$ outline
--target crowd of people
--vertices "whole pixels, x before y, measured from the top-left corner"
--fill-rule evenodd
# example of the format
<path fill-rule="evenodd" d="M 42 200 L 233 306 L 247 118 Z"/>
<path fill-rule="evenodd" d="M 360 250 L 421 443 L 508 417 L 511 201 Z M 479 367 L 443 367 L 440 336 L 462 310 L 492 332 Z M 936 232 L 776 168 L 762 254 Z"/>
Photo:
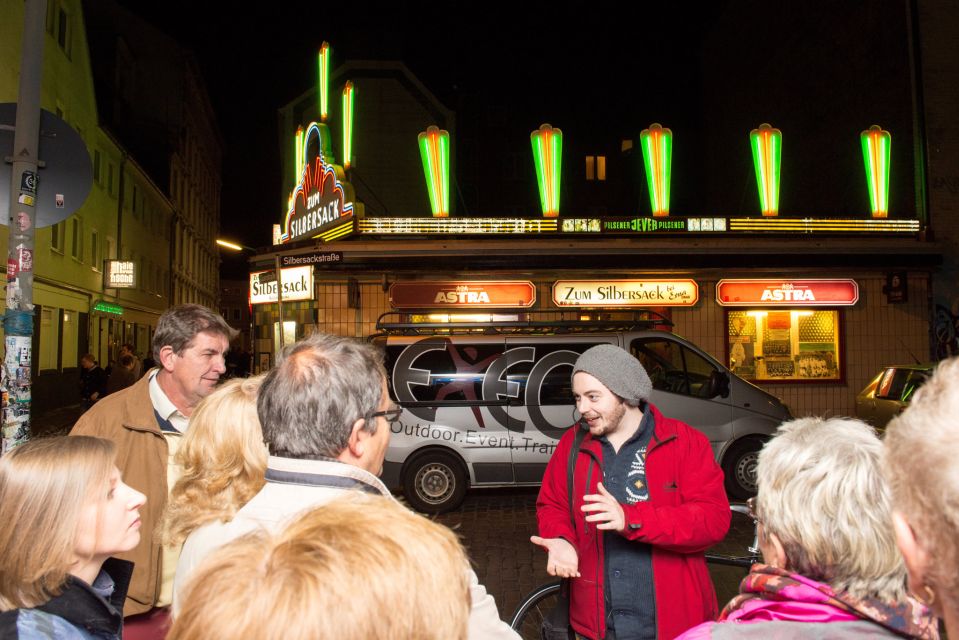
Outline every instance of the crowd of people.
<path fill-rule="evenodd" d="M 137 361 L 119 362 L 134 382 L 94 402 L 67 436 L 33 440 L 0 457 L 0 461 L 0 638 L 133 638 L 450 639 L 517 638 L 476 576 L 456 534 L 400 505 L 379 478 L 398 408 L 390 399 L 381 350 L 368 342 L 316 333 L 283 349 L 269 373 L 221 383 L 232 330 L 218 314 L 196 304 L 170 308 L 159 320 L 152 346 L 158 365 L 136 374 Z M 835 638 L 872 637 L 939 638 L 939 618 L 953 637 L 959 637 L 959 434 L 959 359 L 945 361 L 881 439 L 872 428 L 857 420 L 804 418 L 785 423 L 759 454 L 757 495 L 750 503 L 764 562 L 753 565 L 734 599 L 720 610 L 702 553 L 725 536 L 731 519 L 721 474 L 705 437 L 689 426 L 665 416 L 650 401 L 652 383 L 639 361 L 618 346 L 602 345 L 583 352 L 573 367 L 571 384 L 580 420 L 562 437 L 548 466 L 537 503 L 539 534 L 531 540 L 547 551 L 547 572 L 567 580 L 568 615 L 547 631 L 563 638 Z"/>

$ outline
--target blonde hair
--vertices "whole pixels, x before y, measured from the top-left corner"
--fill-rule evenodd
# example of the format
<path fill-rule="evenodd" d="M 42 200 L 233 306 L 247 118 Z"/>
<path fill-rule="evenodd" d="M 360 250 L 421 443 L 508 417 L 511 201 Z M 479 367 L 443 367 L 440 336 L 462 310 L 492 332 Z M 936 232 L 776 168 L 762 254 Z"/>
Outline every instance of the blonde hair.
<path fill-rule="evenodd" d="M 76 559 L 75 550 L 82 510 L 102 490 L 106 492 L 115 463 L 116 451 L 113 442 L 89 436 L 63 436 L 35 440 L 19 446 L 0 458 L 0 592 L 0 610 L 37 607 L 60 593 Z"/>
<path fill-rule="evenodd" d="M 905 568 L 897 549 L 891 523 L 890 494 L 881 472 L 882 445 L 872 428 L 858 420 L 843 418 L 804 418 L 782 424 L 775 436 L 761 451 L 758 460 L 758 515 L 766 532 L 775 534 L 783 545 L 789 569 L 809 578 L 826 582 L 835 589 L 860 598 L 873 597 L 898 603 L 905 595 Z"/>
<path fill-rule="evenodd" d="M 314 640 L 321 637 L 342 640 L 465 640 L 470 607 L 466 555 L 452 531 L 408 510 L 390 498 L 353 493 L 301 515 L 278 534 L 260 530 L 227 544 L 204 561 L 187 584 L 182 599 L 184 603 L 167 640 L 230 640 L 236 638 L 257 638 L 263 640 Z"/>
<path fill-rule="evenodd" d="M 888 425 L 885 437 L 884 461 L 895 507 L 912 526 L 919 545 L 928 552 L 932 560 L 925 568 L 925 580 L 949 609 L 959 609 L 959 424 L 959 358 L 953 358 L 940 364 L 928 382 L 917 392 L 908 408 Z"/>
<path fill-rule="evenodd" d="M 194 529 L 214 521 L 227 521 L 264 486 L 267 455 L 256 411 L 256 401 L 262 376 L 229 381 L 201 401 L 192 415 L 189 426 L 174 459 L 183 471 L 172 490 L 161 525 L 163 541 L 170 545 L 180 544 Z"/>

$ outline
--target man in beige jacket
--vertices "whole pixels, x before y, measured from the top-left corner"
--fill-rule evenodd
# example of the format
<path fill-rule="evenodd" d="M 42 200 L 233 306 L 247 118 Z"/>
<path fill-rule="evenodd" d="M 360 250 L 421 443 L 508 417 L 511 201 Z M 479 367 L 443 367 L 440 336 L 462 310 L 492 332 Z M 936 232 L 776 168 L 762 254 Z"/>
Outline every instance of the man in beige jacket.
<path fill-rule="evenodd" d="M 154 532 L 163 512 L 169 491 L 179 474 L 173 460 L 181 436 L 197 403 L 213 391 L 225 369 L 225 353 L 236 332 L 216 313 L 200 305 L 180 305 L 167 310 L 159 319 L 152 346 L 160 365 L 131 386 L 104 399 L 83 415 L 72 429 L 71 435 L 90 435 L 109 439 L 117 445 L 117 464 L 126 483 L 147 496 L 147 503 L 141 510 L 141 542 L 135 549 L 121 556 L 136 563 L 124 608 L 127 619 L 124 626 L 124 639 L 163 638 L 162 629 L 172 597 L 173 574 L 176 564 L 176 551 L 164 548 Z"/>

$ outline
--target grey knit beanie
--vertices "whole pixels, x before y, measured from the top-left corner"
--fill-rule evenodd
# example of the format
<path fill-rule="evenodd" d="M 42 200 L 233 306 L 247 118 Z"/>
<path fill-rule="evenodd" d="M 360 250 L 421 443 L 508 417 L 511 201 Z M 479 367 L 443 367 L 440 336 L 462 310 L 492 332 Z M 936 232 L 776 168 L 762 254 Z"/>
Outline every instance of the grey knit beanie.
<path fill-rule="evenodd" d="M 632 405 L 637 406 L 642 402 L 648 401 L 652 390 L 652 383 L 645 369 L 631 353 L 617 346 L 610 344 L 602 344 L 591 347 L 581 354 L 574 364 L 571 378 L 579 371 L 585 372 L 593 376 L 615 394 Z"/>

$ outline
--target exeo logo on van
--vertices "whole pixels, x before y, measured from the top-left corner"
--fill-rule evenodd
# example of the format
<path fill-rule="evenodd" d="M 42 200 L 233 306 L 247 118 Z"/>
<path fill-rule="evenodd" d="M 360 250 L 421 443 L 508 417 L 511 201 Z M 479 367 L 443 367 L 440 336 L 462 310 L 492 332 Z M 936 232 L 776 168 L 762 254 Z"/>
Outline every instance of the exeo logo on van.
<path fill-rule="evenodd" d="M 454 396 L 468 401 L 468 407 L 479 429 L 503 429 L 522 434 L 527 430 L 526 420 L 517 416 L 528 417 L 533 426 L 546 436 L 558 440 L 572 422 L 571 418 L 564 424 L 552 424 L 543 413 L 540 400 L 544 382 L 553 371 L 564 366 L 570 371 L 580 352 L 566 349 L 553 350 L 537 359 L 537 348 L 533 346 L 519 346 L 484 356 L 478 353 L 478 345 L 455 343 L 448 338 L 429 337 L 403 348 L 393 366 L 392 381 L 397 400 L 400 404 L 417 402 L 416 387 L 427 387 L 436 390 L 429 406 L 407 406 L 406 410 L 418 418 L 430 423 L 435 422 L 437 410 Z M 424 367 L 423 362 L 447 361 L 452 362 L 452 372 L 448 366 L 438 371 Z M 525 376 L 510 372 L 532 362 Z M 503 401 L 515 401 L 506 406 L 482 404 Z M 483 414 L 484 408 L 493 422 Z"/>

